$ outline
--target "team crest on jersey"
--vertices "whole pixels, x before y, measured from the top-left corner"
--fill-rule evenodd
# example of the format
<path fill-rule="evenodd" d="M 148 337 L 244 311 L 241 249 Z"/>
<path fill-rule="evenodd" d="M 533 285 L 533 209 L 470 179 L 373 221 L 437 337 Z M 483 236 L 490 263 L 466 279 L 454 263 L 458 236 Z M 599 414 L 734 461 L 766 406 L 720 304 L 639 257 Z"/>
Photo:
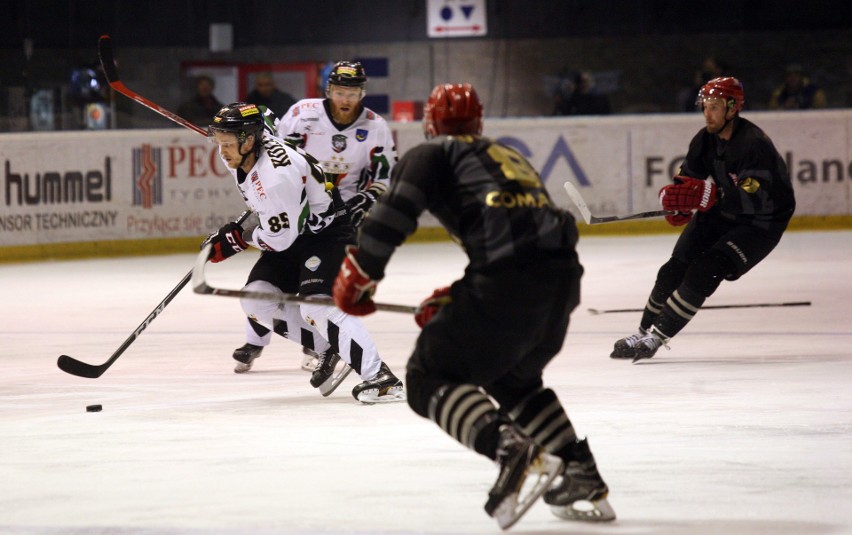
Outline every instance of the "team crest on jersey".
<path fill-rule="evenodd" d="M 366 140 L 368 135 L 368 130 L 364 129 L 356 129 L 356 132 L 355 137 L 357 141 L 362 142 Z"/>
<path fill-rule="evenodd" d="M 332 136 L 332 147 L 335 152 L 340 152 L 344 151 L 347 147 L 347 139 L 345 135 L 340 134 L 336 134 Z"/>

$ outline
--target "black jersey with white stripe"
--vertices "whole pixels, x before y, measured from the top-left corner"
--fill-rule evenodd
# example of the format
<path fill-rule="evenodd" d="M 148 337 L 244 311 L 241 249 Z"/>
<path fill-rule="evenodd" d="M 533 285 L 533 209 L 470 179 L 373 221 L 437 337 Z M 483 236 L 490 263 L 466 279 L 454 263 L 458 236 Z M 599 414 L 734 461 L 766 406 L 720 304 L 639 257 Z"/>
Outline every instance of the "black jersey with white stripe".
<path fill-rule="evenodd" d="M 469 258 L 468 270 L 485 271 L 508 264 L 521 264 L 534 261 L 538 258 L 572 257 L 577 239 L 576 223 L 570 213 L 555 207 L 538 173 L 526 159 L 515 150 L 485 137 L 465 135 L 440 137 L 410 149 L 393 169 L 390 188 L 371 211 L 360 230 L 358 259 L 367 273 L 376 278 L 382 277 L 386 263 L 393 252 L 416 228 L 420 214 L 427 209 L 460 242 Z"/>

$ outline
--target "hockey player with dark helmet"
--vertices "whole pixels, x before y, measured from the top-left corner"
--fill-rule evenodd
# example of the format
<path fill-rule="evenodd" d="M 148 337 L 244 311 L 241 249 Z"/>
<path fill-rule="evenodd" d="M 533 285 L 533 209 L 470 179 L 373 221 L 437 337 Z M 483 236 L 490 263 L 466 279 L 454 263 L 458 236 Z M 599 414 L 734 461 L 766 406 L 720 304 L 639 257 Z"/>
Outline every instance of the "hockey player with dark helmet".
<path fill-rule="evenodd" d="M 324 97 L 299 99 L 277 122 L 274 135 L 306 151 L 320 162 L 328 183 L 333 184 L 349 211 L 349 222 L 356 228 L 364 219 L 377 198 L 383 194 L 389 184 L 391 171 L 398 159 L 393 134 L 384 118 L 363 104 L 367 78 L 364 66 L 355 61 L 343 60 L 329 65 Z M 273 337 L 270 331 L 249 319 L 246 329 L 246 345 L 235 350 L 234 358 L 238 363 L 233 371 L 243 374 L 251 369 L 250 361 L 256 358 Z M 302 369 L 317 372 L 316 348 L 311 347 L 310 340 L 305 340 L 306 357 L 302 360 Z M 252 353 L 246 358 L 247 351 Z"/>
<path fill-rule="evenodd" d="M 263 112 L 257 105 L 240 102 L 234 102 L 223 107 L 217 112 L 208 128 L 208 139 L 215 143 L 215 132 L 232 133 L 236 135 L 239 153 L 242 157 L 238 167 L 242 166 L 249 154 L 253 152 L 257 157 L 261 147 L 260 143 L 265 125 Z M 253 136 L 252 143 L 248 150 L 243 150 L 243 146 L 248 140 Z"/>
<path fill-rule="evenodd" d="M 426 138 L 430 139 L 439 135 L 448 135 L 481 134 L 483 126 L 482 120 L 483 108 L 476 91 L 471 84 L 466 83 L 462 84 L 443 84 L 435 87 L 429 97 L 424 110 L 423 128 Z"/>
<path fill-rule="evenodd" d="M 331 294 L 333 279 L 344 255 L 345 246 L 355 241 L 355 234 L 338 191 L 325 180 L 325 173 L 315 158 L 301 149 L 273 135 L 264 135 L 265 125 L 263 110 L 259 106 L 238 102 L 221 108 L 209 125 L 208 133 L 254 219 L 245 228 L 238 222 L 227 223 L 205 241 L 210 247 L 210 262 L 218 263 L 250 248 L 262 250 L 261 255 L 250 272 L 244 290 L 322 296 Z M 380 358 L 374 342 L 362 323 L 330 305 L 318 302 L 282 304 L 262 299 L 244 299 L 241 303 L 245 316 L 270 331 L 277 325 L 289 325 L 279 334 L 300 344 L 310 337 L 323 365 L 312 374 L 310 384 L 324 396 L 331 394 L 352 369 L 364 379 L 352 392 L 355 399 L 366 404 L 404 401 L 405 393 L 402 383 Z M 248 370 L 262 348 L 248 346 L 233 355 Z"/>
<path fill-rule="evenodd" d="M 362 100 L 366 94 L 366 89 L 367 78 L 364 67 L 359 62 L 345 61 L 338 61 L 330 72 L 326 86 L 324 105 L 328 114 L 339 129 L 345 128 L 356 121 L 363 111 Z"/>
<path fill-rule="evenodd" d="M 346 87 L 358 87 L 364 90 L 366 86 L 367 79 L 364 67 L 360 62 L 344 61 L 338 61 L 333 67 L 329 75 L 326 90 L 328 93 L 330 85 L 334 85 Z"/>

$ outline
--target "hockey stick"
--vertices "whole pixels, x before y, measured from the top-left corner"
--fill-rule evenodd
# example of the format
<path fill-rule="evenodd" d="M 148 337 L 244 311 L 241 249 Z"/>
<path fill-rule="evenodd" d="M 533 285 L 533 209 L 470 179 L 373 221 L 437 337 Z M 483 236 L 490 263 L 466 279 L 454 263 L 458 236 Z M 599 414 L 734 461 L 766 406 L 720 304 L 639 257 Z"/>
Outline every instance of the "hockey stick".
<path fill-rule="evenodd" d="M 636 219 L 653 218 L 667 215 L 673 212 L 663 211 L 657 211 L 645 212 L 624 216 L 605 216 L 601 217 L 592 215 L 586 203 L 577 189 L 572 183 L 566 181 L 564 188 L 569 197 L 577 207 L 586 223 L 591 225 L 595 224 L 622 221 Z"/>
<path fill-rule="evenodd" d="M 133 332 L 124 342 L 110 357 L 107 361 L 99 365 L 94 365 L 83 362 L 66 355 L 61 355 L 58 359 L 57 364 L 60 369 L 72 375 L 87 378 L 99 378 L 141 334 L 148 326 L 164 309 L 173 299 L 190 281 L 193 275 L 193 271 L 189 271 L 181 280 Z M 251 213 L 246 211 L 235 221 L 239 224 L 243 222 Z M 210 244 L 205 244 L 204 249 L 209 252 Z"/>
<path fill-rule="evenodd" d="M 328 297 L 301 296 L 296 294 L 263 292 L 214 288 L 207 284 L 205 274 L 205 269 L 210 253 L 210 247 L 208 243 L 198 256 L 192 274 L 192 285 L 195 293 L 211 295 L 262 300 L 280 303 L 305 303 L 335 306 L 333 299 Z M 376 310 L 412 314 L 419 312 L 419 307 L 404 305 L 380 303 L 375 303 Z"/>
<path fill-rule="evenodd" d="M 715 309 L 753 308 L 780 307 L 811 306 L 811 301 L 806 301 L 802 302 L 793 302 L 771 303 L 721 305 L 714 305 L 702 306 L 700 310 Z M 596 315 L 611 313 L 624 313 L 643 312 L 645 309 L 612 309 L 604 310 L 589 308 L 589 313 Z"/>
<path fill-rule="evenodd" d="M 111 88 L 120 93 L 180 125 L 197 133 L 206 137 L 208 136 L 207 131 L 151 101 L 143 97 L 126 87 L 120 79 L 117 68 L 115 64 L 111 38 L 107 35 L 103 35 L 99 38 L 98 45 L 98 52 L 101 64 L 109 84 Z"/>

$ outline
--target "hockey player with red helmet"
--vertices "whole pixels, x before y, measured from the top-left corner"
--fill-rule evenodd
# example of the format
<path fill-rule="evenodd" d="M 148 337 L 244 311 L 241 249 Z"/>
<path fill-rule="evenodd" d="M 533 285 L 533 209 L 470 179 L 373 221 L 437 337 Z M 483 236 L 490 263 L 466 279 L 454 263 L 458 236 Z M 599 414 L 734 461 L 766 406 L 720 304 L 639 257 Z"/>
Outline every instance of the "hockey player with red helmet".
<path fill-rule="evenodd" d="M 732 77 L 721 77 L 708 81 L 699 91 L 695 104 L 702 110 L 706 125 L 691 141 L 686 157 L 672 184 L 663 187 L 659 193 L 662 206 L 673 213 L 665 218 L 674 226 L 686 225 L 675 246 L 671 257 L 659 270 L 640 322 L 638 332 L 616 341 L 611 358 L 637 361 L 653 357 L 657 350 L 682 330 L 700 309 L 706 299 L 714 293 L 723 280 L 737 280 L 765 258 L 779 242 L 795 209 L 794 192 L 786 164 L 766 134 L 754 124 L 738 115 L 744 104 L 744 91 L 740 81 Z"/>
<path fill-rule="evenodd" d="M 359 248 L 349 248 L 334 285 L 334 301 L 343 310 L 356 316 L 373 312 L 372 296 L 394 250 L 416 229 L 419 215 L 427 209 L 460 241 L 470 261 L 463 277 L 450 287 L 437 290 L 424 303 L 416 319 L 423 328 L 407 366 L 408 404 L 418 415 L 431 419 L 459 443 L 497 462 L 500 472 L 484 508 L 505 529 L 515 523 L 542 493 L 557 515 L 568 519 L 609 520 L 616 518 L 606 499 L 608 491 L 585 439 L 579 439 L 555 392 L 543 385 L 542 369 L 562 348 L 571 312 L 579 303 L 582 269 L 576 253 L 577 229 L 572 215 L 555 207 L 535 168 L 517 151 L 481 135 L 483 109 L 474 87 L 468 84 L 444 84 L 436 86 L 428 99 L 423 125 L 428 141 L 409 150 L 394 168 L 388 192 L 378 201 L 360 230 Z M 572 506 L 579 500 L 591 502 L 594 508 L 581 510 Z M 537 482 L 524 487 L 528 475 Z"/>

